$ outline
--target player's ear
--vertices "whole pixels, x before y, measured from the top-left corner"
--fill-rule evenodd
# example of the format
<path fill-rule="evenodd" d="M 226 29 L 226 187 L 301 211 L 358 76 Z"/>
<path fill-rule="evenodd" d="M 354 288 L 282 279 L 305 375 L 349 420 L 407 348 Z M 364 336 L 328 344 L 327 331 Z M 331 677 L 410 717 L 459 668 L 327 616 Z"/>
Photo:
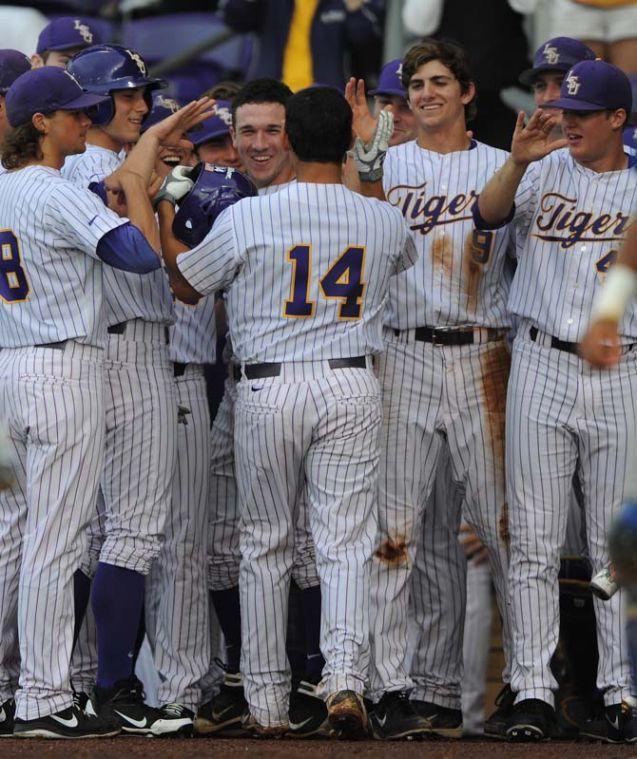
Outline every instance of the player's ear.
<path fill-rule="evenodd" d="M 474 83 L 470 82 L 466 92 L 462 93 L 461 100 L 464 105 L 468 105 L 475 97 L 476 93 L 476 88 Z"/>
<path fill-rule="evenodd" d="M 286 150 L 292 151 L 287 131 L 284 130 L 283 135 L 283 145 Z"/>
<path fill-rule="evenodd" d="M 46 135 L 48 131 L 48 127 L 47 120 L 45 115 L 41 113 L 37 113 L 32 116 L 32 123 L 36 130 L 42 134 Z"/>
<path fill-rule="evenodd" d="M 31 63 L 33 70 L 44 66 L 45 64 L 44 59 L 38 54 L 36 53 L 31 56 Z"/>
<path fill-rule="evenodd" d="M 237 149 L 236 135 L 235 131 L 234 126 L 230 126 L 229 132 L 231 137 L 232 143 L 234 148 Z"/>
<path fill-rule="evenodd" d="M 623 129 L 626 125 L 628 119 L 628 115 L 626 110 L 622 108 L 609 112 L 611 128 L 616 129 Z"/>

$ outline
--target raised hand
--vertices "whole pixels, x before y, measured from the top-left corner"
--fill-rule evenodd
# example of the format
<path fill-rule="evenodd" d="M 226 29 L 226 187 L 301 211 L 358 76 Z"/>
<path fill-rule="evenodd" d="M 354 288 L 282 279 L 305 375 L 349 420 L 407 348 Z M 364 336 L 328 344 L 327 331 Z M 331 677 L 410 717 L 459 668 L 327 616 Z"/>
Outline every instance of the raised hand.
<path fill-rule="evenodd" d="M 214 115 L 215 100 L 205 97 L 190 103 L 148 129 L 146 134 L 153 134 L 158 140 L 161 145 L 179 146 L 188 149 L 192 147 L 188 141 L 183 139 L 183 134 L 198 124 Z"/>
<path fill-rule="evenodd" d="M 541 159 L 553 151 L 567 146 L 568 142 L 566 138 L 551 139 L 551 132 L 558 122 L 558 115 L 546 109 L 537 109 L 525 125 L 525 112 L 519 112 L 516 124 L 511 147 L 511 157 L 516 164 L 525 165 Z"/>
<path fill-rule="evenodd" d="M 365 91 L 365 84 L 363 80 L 358 80 L 354 78 L 350 78 L 347 83 L 345 89 L 345 97 L 353 112 L 353 130 L 355 134 L 365 145 L 371 141 L 377 126 L 377 119 L 371 113 L 368 106 Z"/>

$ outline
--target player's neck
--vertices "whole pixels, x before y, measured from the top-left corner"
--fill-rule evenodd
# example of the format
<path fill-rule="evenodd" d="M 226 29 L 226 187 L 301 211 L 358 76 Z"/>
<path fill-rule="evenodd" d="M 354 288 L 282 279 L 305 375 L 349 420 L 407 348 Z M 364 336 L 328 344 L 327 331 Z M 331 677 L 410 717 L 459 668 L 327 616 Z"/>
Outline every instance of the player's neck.
<path fill-rule="evenodd" d="M 444 154 L 447 153 L 466 150 L 470 147 L 471 141 L 467 134 L 466 124 L 463 120 L 455 123 L 450 127 L 445 128 L 433 131 L 426 131 L 421 128 L 418 131 L 417 142 L 420 147 L 424 149 Z"/>
<path fill-rule="evenodd" d="M 623 144 L 621 142 L 606 154 L 592 161 L 577 161 L 580 165 L 594 172 L 599 173 L 624 170 L 628 167 L 628 157 L 624 150 Z"/>
<path fill-rule="evenodd" d="M 98 127 L 89 128 L 87 139 L 87 143 L 113 151 L 113 152 L 118 153 L 122 150 L 123 145 L 108 134 L 102 129 Z"/>
<path fill-rule="evenodd" d="M 342 165 L 339 163 L 325 163 L 296 161 L 296 177 L 298 182 L 326 184 L 342 184 Z"/>

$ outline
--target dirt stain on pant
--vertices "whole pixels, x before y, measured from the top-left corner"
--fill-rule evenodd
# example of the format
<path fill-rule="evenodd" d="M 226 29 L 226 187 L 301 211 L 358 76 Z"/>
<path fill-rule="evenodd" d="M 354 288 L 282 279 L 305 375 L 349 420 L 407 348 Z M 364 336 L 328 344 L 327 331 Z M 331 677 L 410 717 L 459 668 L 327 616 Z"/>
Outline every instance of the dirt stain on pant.
<path fill-rule="evenodd" d="M 395 567 L 407 564 L 409 559 L 406 538 L 403 536 L 398 536 L 395 538 L 388 537 L 385 541 L 384 540 L 374 554 L 375 558 L 385 565 Z"/>
<path fill-rule="evenodd" d="M 511 361 L 510 353 L 504 341 L 500 340 L 482 354 L 481 363 L 483 390 L 483 395 L 485 406 L 484 418 L 488 435 L 488 442 L 492 448 L 492 453 L 497 472 L 496 476 L 504 477 L 505 431 L 506 394 Z M 509 516 L 508 505 L 503 503 L 498 521 L 498 534 L 500 539 L 505 545 L 509 546 Z"/>

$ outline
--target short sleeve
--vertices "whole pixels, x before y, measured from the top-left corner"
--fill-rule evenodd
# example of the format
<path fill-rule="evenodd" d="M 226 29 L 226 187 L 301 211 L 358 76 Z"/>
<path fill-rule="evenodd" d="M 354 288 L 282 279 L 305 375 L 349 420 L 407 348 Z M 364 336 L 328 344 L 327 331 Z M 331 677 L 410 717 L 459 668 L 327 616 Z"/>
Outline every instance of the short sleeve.
<path fill-rule="evenodd" d="M 45 223 L 48 232 L 58 239 L 58 246 L 77 249 L 97 259 L 96 249 L 102 237 L 112 230 L 130 222 L 128 218 L 120 217 L 104 205 L 99 197 L 87 189 L 79 188 L 66 181 L 61 181 L 56 186 L 47 203 Z"/>
<path fill-rule="evenodd" d="M 201 243 L 190 251 L 180 254 L 177 258 L 177 265 L 181 273 L 191 286 L 199 293 L 204 295 L 216 292 L 227 287 L 232 281 L 241 262 L 237 248 L 236 237 L 234 227 L 233 205 L 222 212 L 207 235 Z"/>
<path fill-rule="evenodd" d="M 539 161 L 531 164 L 528 168 L 521 181 L 515 196 L 515 209 L 513 217 L 513 222 L 517 232 L 521 235 L 525 236 L 529 228 L 532 219 L 536 210 L 539 192 L 543 161 Z"/>

